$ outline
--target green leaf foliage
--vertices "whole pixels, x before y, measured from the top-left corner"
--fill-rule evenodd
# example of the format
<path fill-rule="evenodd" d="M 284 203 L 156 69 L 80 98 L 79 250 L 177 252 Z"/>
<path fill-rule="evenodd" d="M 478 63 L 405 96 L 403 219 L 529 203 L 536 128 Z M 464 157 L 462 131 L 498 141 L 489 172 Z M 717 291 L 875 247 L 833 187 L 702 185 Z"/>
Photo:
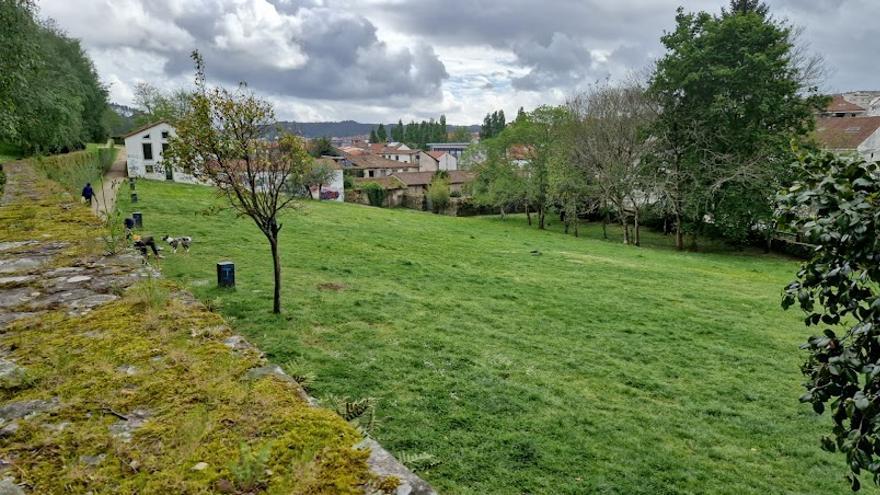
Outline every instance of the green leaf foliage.
<path fill-rule="evenodd" d="M 92 62 L 80 45 L 78 40 L 70 38 L 50 21 L 43 22 L 38 19 L 35 4 L 27 0 L 0 0 L 0 77 L 0 140 L 14 143 L 27 153 L 42 152 L 61 152 L 81 148 L 85 142 L 103 142 L 108 136 L 104 117 L 107 106 L 107 90 L 100 82 Z"/>
<path fill-rule="evenodd" d="M 807 379 L 804 385 L 807 391 L 800 399 L 821 415 L 828 408 L 833 421 L 832 435 L 821 440 L 823 448 L 831 452 L 838 450 L 845 455 L 851 471 L 849 478 L 853 490 L 860 489 L 859 474 L 866 472 L 876 484 L 880 473 L 880 289 L 880 243 L 877 238 L 880 227 L 880 164 L 842 158 L 829 154 L 804 157 L 798 164 L 803 177 L 779 197 L 778 219 L 786 227 L 799 233 L 817 246 L 811 259 L 802 265 L 795 280 L 785 288 L 782 304 L 785 309 L 797 304 L 804 312 L 806 325 L 820 330 L 802 346 L 809 356 L 801 368 Z"/>

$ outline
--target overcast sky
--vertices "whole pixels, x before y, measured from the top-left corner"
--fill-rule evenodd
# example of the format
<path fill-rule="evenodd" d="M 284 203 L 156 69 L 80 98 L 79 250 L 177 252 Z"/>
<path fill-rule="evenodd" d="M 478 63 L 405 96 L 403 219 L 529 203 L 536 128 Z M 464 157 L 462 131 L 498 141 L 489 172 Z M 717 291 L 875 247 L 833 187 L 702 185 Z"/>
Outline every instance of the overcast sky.
<path fill-rule="evenodd" d="M 132 104 L 134 84 L 144 81 L 165 89 L 189 85 L 192 78 L 191 50 L 198 48 L 205 56 L 209 80 L 230 85 L 242 81 L 275 104 L 279 118 L 303 121 L 351 119 L 366 122 L 424 119 L 446 114 L 449 123 L 479 123 L 486 112 L 499 108 L 512 115 L 520 105 L 528 109 L 544 103 L 557 103 L 584 85 L 608 77 L 615 79 L 645 68 L 663 53 L 658 38 L 673 26 L 676 7 L 717 12 L 727 1 L 673 0 L 41 0 L 41 15 L 54 18 L 70 35 L 82 39 L 115 103 Z M 805 29 L 804 39 L 826 59 L 830 72 L 825 90 L 880 89 L 880 26 L 880 0 L 768 0 L 773 14 Z"/>

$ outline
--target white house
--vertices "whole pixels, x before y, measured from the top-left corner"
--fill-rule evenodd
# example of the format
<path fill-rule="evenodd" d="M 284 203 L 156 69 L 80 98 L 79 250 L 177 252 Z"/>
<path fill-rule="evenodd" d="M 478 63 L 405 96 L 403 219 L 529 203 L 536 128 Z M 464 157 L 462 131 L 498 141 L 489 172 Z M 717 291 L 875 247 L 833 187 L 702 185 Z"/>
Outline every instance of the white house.
<path fill-rule="evenodd" d="M 124 137 L 127 156 L 127 169 L 129 177 L 139 177 L 157 180 L 171 180 L 176 182 L 199 183 L 196 178 L 180 169 L 175 169 L 163 163 L 163 153 L 167 149 L 169 138 L 175 135 L 175 128 L 166 122 L 162 121 L 136 129 Z"/>
<path fill-rule="evenodd" d="M 440 170 L 447 171 L 458 170 L 458 162 L 455 156 L 444 151 L 429 151 L 427 152 L 421 152 L 419 160 L 419 171 L 424 172 L 432 172 Z"/>
<path fill-rule="evenodd" d="M 817 119 L 816 134 L 817 139 L 824 149 L 841 155 L 858 156 L 867 161 L 880 161 L 880 116 L 872 116 L 870 117 L 834 117 Z"/>

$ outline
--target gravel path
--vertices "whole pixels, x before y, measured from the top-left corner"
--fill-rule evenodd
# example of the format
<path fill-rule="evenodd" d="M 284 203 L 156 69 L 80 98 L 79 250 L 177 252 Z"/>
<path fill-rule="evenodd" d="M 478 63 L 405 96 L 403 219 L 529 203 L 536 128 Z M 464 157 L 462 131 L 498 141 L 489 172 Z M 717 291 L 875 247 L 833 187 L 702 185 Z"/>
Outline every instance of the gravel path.
<path fill-rule="evenodd" d="M 126 154 L 124 146 L 119 149 L 116 160 L 103 178 L 101 190 L 96 191 L 95 201 L 92 208 L 96 215 L 104 219 L 106 218 L 108 213 L 113 211 L 116 202 L 116 198 L 120 185 L 125 181 L 126 173 Z"/>

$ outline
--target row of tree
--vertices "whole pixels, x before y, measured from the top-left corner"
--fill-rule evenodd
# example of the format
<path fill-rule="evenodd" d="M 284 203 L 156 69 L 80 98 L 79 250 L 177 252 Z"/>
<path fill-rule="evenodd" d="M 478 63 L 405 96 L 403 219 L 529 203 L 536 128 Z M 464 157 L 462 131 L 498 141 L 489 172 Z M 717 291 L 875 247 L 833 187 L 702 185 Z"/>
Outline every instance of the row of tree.
<path fill-rule="evenodd" d="M 427 149 L 427 143 L 460 142 L 469 142 L 471 138 L 468 128 L 463 126 L 447 126 L 446 115 L 441 115 L 438 121 L 432 119 L 419 122 L 412 121 L 405 125 L 401 119 L 398 123 L 387 126 L 380 124 L 370 132 L 370 142 L 377 143 L 390 141 L 404 143 L 414 149 Z"/>
<path fill-rule="evenodd" d="M 32 0 L 0 0 L 0 109 L 0 140 L 18 145 L 25 153 L 46 152 L 60 152 L 82 147 L 85 142 L 100 142 L 106 140 L 108 133 L 105 119 L 108 111 L 106 88 L 100 82 L 92 62 L 82 48 L 78 40 L 70 38 L 51 21 L 41 21 L 38 17 L 36 5 Z"/>
<path fill-rule="evenodd" d="M 793 180 L 793 142 L 808 146 L 807 135 L 815 123 L 814 115 L 828 100 L 819 94 L 814 82 L 821 61 L 806 56 L 797 46 L 797 30 L 771 17 L 765 4 L 749 0 L 735 0 L 719 14 L 677 12 L 676 29 L 661 38 L 667 51 L 647 81 L 632 81 L 620 84 L 600 83 L 558 107 L 542 107 L 520 116 L 477 148 L 479 174 L 474 191 L 478 201 L 501 208 L 516 208 L 537 212 L 539 229 L 544 227 L 545 210 L 555 206 L 568 226 L 577 227 L 576 218 L 589 213 L 615 217 L 623 226 L 625 242 L 639 245 L 640 225 L 648 212 L 670 221 L 680 250 L 688 233 L 695 245 L 699 236 L 712 232 L 734 242 L 743 242 L 757 233 L 771 233 L 775 191 Z"/>

